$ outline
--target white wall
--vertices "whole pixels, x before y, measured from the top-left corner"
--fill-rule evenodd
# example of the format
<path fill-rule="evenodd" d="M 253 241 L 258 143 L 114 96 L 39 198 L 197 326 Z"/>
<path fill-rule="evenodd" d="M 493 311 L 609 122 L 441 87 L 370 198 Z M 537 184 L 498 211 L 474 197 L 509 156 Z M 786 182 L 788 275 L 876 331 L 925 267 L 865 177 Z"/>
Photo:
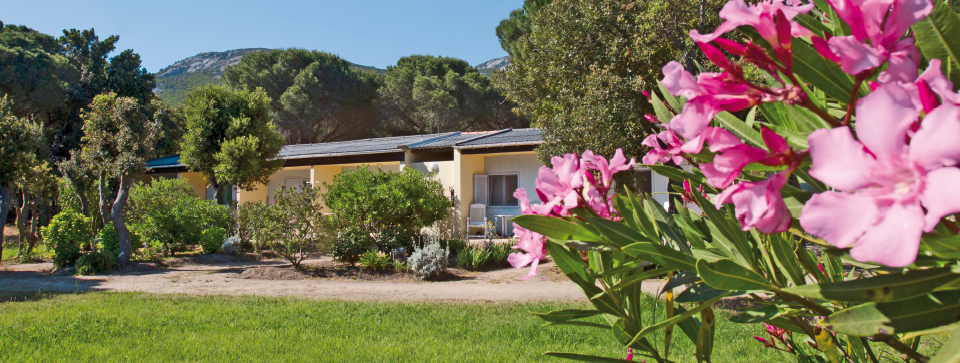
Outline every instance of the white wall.
<path fill-rule="evenodd" d="M 523 188 L 527 191 L 528 197 L 532 199 L 532 203 L 539 203 L 535 190 L 535 183 L 538 171 L 543 165 L 537 157 L 535 153 L 514 153 L 489 156 L 485 157 L 484 166 L 484 174 L 488 175 L 505 174 L 518 174 L 518 188 Z M 495 216 L 498 215 L 508 215 L 515 216 L 521 213 L 520 207 L 487 206 L 487 220 L 493 221 L 498 231 L 503 231 L 502 219 Z M 512 234 L 512 224 L 507 217 L 507 235 Z"/>

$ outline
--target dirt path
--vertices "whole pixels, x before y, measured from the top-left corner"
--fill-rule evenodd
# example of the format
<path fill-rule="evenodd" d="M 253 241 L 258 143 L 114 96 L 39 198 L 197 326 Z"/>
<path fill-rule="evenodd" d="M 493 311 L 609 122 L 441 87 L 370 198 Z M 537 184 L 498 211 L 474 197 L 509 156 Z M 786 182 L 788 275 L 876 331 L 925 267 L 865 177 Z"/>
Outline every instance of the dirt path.
<path fill-rule="evenodd" d="M 528 270 L 508 269 L 474 273 L 459 280 L 434 282 L 406 281 L 401 282 L 369 281 L 347 279 L 313 278 L 302 280 L 267 280 L 242 278 L 241 274 L 248 269 L 268 267 L 280 267 L 286 265 L 279 262 L 253 262 L 209 265 L 191 265 L 151 271 L 116 273 L 104 276 L 54 276 L 42 271 L 51 269 L 50 264 L 6 265 L 0 273 L 0 293 L 47 292 L 132 291 L 165 294 L 289 296 L 323 299 L 403 301 L 547 301 L 584 300 L 584 296 L 577 286 L 563 277 L 552 263 L 541 266 L 541 274 L 526 281 L 520 279 Z M 646 292 L 657 292 L 662 283 L 652 282 L 643 286 Z"/>

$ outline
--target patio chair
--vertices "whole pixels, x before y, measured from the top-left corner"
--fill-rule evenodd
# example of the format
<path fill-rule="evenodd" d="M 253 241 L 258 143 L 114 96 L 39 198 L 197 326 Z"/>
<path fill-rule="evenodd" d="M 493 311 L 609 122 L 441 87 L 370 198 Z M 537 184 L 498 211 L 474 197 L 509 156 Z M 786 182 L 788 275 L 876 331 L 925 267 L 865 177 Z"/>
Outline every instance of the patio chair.
<path fill-rule="evenodd" d="M 468 220 L 468 237 L 471 236 L 471 232 L 475 229 L 481 229 L 483 232 L 482 236 L 485 237 L 487 233 L 487 229 L 486 206 L 483 204 L 471 204 L 470 207 L 470 214 Z"/>

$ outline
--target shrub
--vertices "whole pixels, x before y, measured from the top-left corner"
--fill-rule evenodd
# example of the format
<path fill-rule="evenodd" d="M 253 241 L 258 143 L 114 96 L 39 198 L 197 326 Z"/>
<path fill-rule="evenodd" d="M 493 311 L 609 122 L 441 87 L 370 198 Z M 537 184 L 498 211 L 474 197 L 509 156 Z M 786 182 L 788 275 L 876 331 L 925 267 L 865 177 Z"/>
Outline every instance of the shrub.
<path fill-rule="evenodd" d="M 476 269 L 485 265 L 489 260 L 491 253 L 486 248 L 470 246 L 458 254 L 458 266 L 468 268 Z"/>
<path fill-rule="evenodd" d="M 410 268 L 417 277 L 424 280 L 435 279 L 441 276 L 448 265 L 449 249 L 442 249 L 438 240 L 434 240 L 429 242 L 422 248 L 417 247 L 408 260 Z"/>
<path fill-rule="evenodd" d="M 376 239 L 376 247 L 378 251 L 386 252 L 390 252 L 401 247 L 404 251 L 408 251 L 412 250 L 414 238 L 416 238 L 410 232 L 399 228 L 392 228 L 381 231 Z"/>
<path fill-rule="evenodd" d="M 515 244 L 505 243 L 494 243 L 489 246 L 490 257 L 488 262 L 491 266 L 498 267 L 505 267 L 510 265 L 508 261 L 509 255 L 516 251 L 511 247 Z"/>
<path fill-rule="evenodd" d="M 98 251 L 106 255 L 112 255 L 115 260 L 119 254 L 119 242 L 117 234 L 112 223 L 107 223 L 100 231 L 97 238 L 97 247 Z"/>
<path fill-rule="evenodd" d="M 218 227 L 227 230 L 232 226 L 230 209 L 225 206 L 217 205 L 210 201 L 201 200 L 183 179 L 156 179 L 146 184 L 142 183 L 131 189 L 130 196 L 130 203 L 126 211 L 131 230 L 137 230 L 148 243 L 152 241 L 158 242 L 162 247 L 158 249 L 168 255 L 186 250 L 190 247 L 200 243 L 203 231 L 212 227 Z"/>
<path fill-rule="evenodd" d="M 259 202 L 254 203 L 242 203 L 237 206 L 236 215 L 236 225 L 235 234 L 240 240 L 242 244 L 250 244 L 258 254 L 262 247 L 256 239 L 256 232 L 263 228 L 266 222 L 264 219 L 267 215 L 266 210 L 268 206 Z"/>
<path fill-rule="evenodd" d="M 380 251 L 370 250 L 363 254 L 359 259 L 359 263 L 362 268 L 377 271 L 382 271 L 391 268 L 393 260 L 388 254 Z"/>
<path fill-rule="evenodd" d="M 241 239 L 237 236 L 232 236 L 224 240 L 221 246 L 220 251 L 225 254 L 232 255 L 237 255 L 241 253 L 241 248 L 242 244 Z"/>
<path fill-rule="evenodd" d="M 204 254 L 211 254 L 219 251 L 227 235 L 227 233 L 225 229 L 218 227 L 211 227 L 202 232 L 200 245 Z"/>
<path fill-rule="evenodd" d="M 42 234 L 48 247 L 54 250 L 54 254 L 53 263 L 56 268 L 73 265 L 80 256 L 80 252 L 81 246 L 87 243 L 91 240 L 90 225 L 90 218 L 85 217 L 80 213 L 70 209 L 66 209 L 61 212 L 52 218 L 48 226 L 42 229 Z"/>
<path fill-rule="evenodd" d="M 81 275 L 88 275 L 99 274 L 119 267 L 116 262 L 117 257 L 108 253 L 104 253 L 97 251 L 93 251 L 84 254 L 79 257 L 76 263 L 76 274 Z"/>
<path fill-rule="evenodd" d="M 359 260 L 360 256 L 371 250 L 375 249 L 375 241 L 365 229 L 353 226 L 355 227 L 347 227 L 340 230 L 333 248 L 332 254 L 335 259 L 349 263 L 352 267 Z"/>
<path fill-rule="evenodd" d="M 320 198 L 319 188 L 306 187 L 300 188 L 285 188 L 278 191 L 275 196 L 275 204 L 258 207 L 253 211 L 255 215 L 251 216 L 259 228 L 252 230 L 253 238 L 258 244 L 269 246 L 272 251 L 280 255 L 297 266 L 312 253 L 317 251 L 321 243 L 328 240 L 324 235 L 330 231 L 324 229 L 324 225 L 318 202 Z"/>
<path fill-rule="evenodd" d="M 370 233 L 379 233 L 387 230 L 402 231 L 410 236 L 419 235 L 420 229 L 443 219 L 449 215 L 451 202 L 444 194 L 442 184 L 437 180 L 410 167 L 400 172 L 387 172 L 361 167 L 355 170 L 344 171 L 336 176 L 331 184 L 324 184 L 327 191 L 323 196 L 324 203 L 335 212 L 341 227 L 362 227 Z"/>

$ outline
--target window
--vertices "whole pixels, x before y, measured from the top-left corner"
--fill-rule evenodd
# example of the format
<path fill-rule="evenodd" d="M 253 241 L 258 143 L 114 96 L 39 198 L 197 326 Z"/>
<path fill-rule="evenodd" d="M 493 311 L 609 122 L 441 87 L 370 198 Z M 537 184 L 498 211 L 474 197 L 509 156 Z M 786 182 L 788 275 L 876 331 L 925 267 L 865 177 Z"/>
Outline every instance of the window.
<path fill-rule="evenodd" d="M 514 174 L 508 174 L 506 175 L 488 175 L 488 190 L 489 204 L 492 206 L 519 206 L 519 201 L 512 195 L 518 187 L 518 175 Z"/>
<path fill-rule="evenodd" d="M 647 193 L 652 193 L 653 191 L 652 173 L 650 169 L 641 169 L 636 171 L 635 188 L 638 192 Z"/>

